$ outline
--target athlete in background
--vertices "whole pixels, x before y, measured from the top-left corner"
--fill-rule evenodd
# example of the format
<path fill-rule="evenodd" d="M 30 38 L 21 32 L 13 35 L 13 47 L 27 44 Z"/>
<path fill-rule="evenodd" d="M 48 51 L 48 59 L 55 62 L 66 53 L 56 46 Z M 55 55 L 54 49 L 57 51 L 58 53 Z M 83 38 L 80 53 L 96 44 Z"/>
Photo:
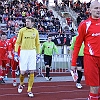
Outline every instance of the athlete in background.
<path fill-rule="evenodd" d="M 81 81 L 83 73 L 84 63 L 83 65 L 83 61 L 84 53 L 83 55 L 84 48 L 84 44 L 83 42 L 79 52 L 77 60 L 77 68 L 76 69 L 78 74 L 78 78 L 76 83 L 76 87 L 79 89 L 82 88 Z M 72 58 L 74 47 L 74 46 L 76 39 L 77 36 L 73 36 L 75 37 L 72 37 L 72 40 L 70 48 L 71 56 Z"/>
<path fill-rule="evenodd" d="M 13 85 L 13 86 L 17 86 L 16 77 L 16 70 L 18 69 L 19 63 L 20 62 L 16 62 L 14 59 L 14 52 L 15 44 L 18 34 L 19 29 L 15 29 L 15 36 L 10 39 L 9 41 L 8 52 L 9 50 L 8 54 L 9 52 L 9 57 L 11 60 L 12 73 Z M 20 49 L 19 47 L 18 54 L 19 56 Z"/>
<path fill-rule="evenodd" d="M 58 53 L 58 49 L 54 42 L 52 42 L 52 37 L 53 36 L 49 35 L 48 35 L 47 39 L 48 37 L 47 41 L 42 44 L 41 51 L 40 53 L 42 54 L 43 52 L 44 56 L 44 62 L 46 69 L 46 75 L 45 79 L 48 81 L 49 81 L 53 78 L 51 77 L 50 76 L 50 69 L 52 62 L 52 56 L 55 51 L 57 55 Z"/>
<path fill-rule="evenodd" d="M 0 44 L 0 83 L 5 83 L 5 81 L 3 79 L 5 75 L 6 71 L 6 65 L 8 62 L 8 43 L 6 42 L 7 38 L 7 34 L 3 32 L 1 35 Z"/>

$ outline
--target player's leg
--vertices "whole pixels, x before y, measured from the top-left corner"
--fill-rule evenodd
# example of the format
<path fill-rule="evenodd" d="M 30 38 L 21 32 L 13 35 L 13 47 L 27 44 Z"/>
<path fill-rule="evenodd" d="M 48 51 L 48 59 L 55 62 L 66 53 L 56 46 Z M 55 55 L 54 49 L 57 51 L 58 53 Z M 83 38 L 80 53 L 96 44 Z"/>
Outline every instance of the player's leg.
<path fill-rule="evenodd" d="M 52 77 L 50 77 L 50 69 L 52 62 L 52 56 L 49 56 L 49 81 L 51 81 Z"/>
<path fill-rule="evenodd" d="M 100 100 L 100 58 L 99 60 L 99 100 Z"/>
<path fill-rule="evenodd" d="M 24 77 L 25 71 L 21 71 L 20 69 L 20 77 L 19 75 L 20 81 L 20 85 L 18 87 L 18 93 L 21 93 L 22 92 L 24 87 L 25 87 L 24 82 Z"/>
<path fill-rule="evenodd" d="M 100 85 L 99 87 L 99 92 L 98 96 L 99 94 L 99 99 L 97 100 L 100 100 Z M 100 80 L 100 79 L 99 78 L 99 80 Z M 100 82 L 99 81 L 99 83 L 100 83 Z"/>
<path fill-rule="evenodd" d="M 2 77 L 3 72 L 2 69 L 2 65 L 0 65 L 0 84 L 6 83 L 5 82 L 3 79 L 3 75 Z"/>
<path fill-rule="evenodd" d="M 20 76 L 20 71 L 19 64 L 18 62 L 15 74 L 18 76 L 19 74 Z"/>
<path fill-rule="evenodd" d="M 34 70 L 36 70 L 36 50 L 31 50 L 29 54 L 31 55 L 29 55 L 28 64 L 28 68 L 30 75 L 29 73 L 28 86 L 28 90 L 27 88 L 28 95 L 29 97 L 33 97 L 34 96 L 32 92 L 32 88 L 34 81 Z"/>
<path fill-rule="evenodd" d="M 20 85 L 18 87 L 18 93 L 21 93 L 24 87 L 24 77 L 25 79 L 24 75 L 27 69 L 28 59 L 28 55 L 26 51 L 27 50 L 22 50 L 21 49 L 20 54 L 19 67 L 20 65 L 19 69 L 20 67 L 20 77 L 19 75 L 20 81 Z M 26 56 L 26 54 L 27 54 L 27 55 Z"/>
<path fill-rule="evenodd" d="M 28 82 L 28 87 L 27 92 L 29 97 L 33 97 L 34 96 L 32 92 L 32 88 L 34 81 L 34 71 L 29 71 L 30 75 L 29 73 Z"/>
<path fill-rule="evenodd" d="M 83 73 L 83 72 L 80 71 L 82 70 L 77 70 L 78 76 L 77 83 L 76 81 L 76 86 L 79 90 L 80 89 L 82 88 L 81 81 Z M 80 67 L 81 67 L 81 66 L 80 65 Z"/>
<path fill-rule="evenodd" d="M 100 85 L 99 81 L 100 75 L 99 74 L 99 70 L 100 64 L 99 66 L 100 61 L 99 63 L 99 58 L 97 57 L 92 56 L 88 55 L 85 55 L 84 58 L 84 72 L 86 84 L 90 86 L 90 91 L 89 95 L 88 100 L 98 100 L 99 98 L 99 92 L 98 94 L 99 89 L 99 85 Z"/>
<path fill-rule="evenodd" d="M 88 99 L 91 100 L 99 100 L 98 89 L 99 91 L 99 86 L 93 87 L 95 86 L 90 86 L 90 93 Z"/>
<path fill-rule="evenodd" d="M 4 79 L 6 75 L 6 68 L 7 60 L 2 60 L 2 66 L 1 64 L 2 68 L 1 66 L 2 70 L 2 75 L 1 73 L 2 79 L 2 83 L 5 83 Z"/>
<path fill-rule="evenodd" d="M 18 62 L 14 61 L 14 59 L 11 60 L 12 73 L 13 85 L 13 86 L 17 86 L 16 77 L 16 73 L 15 73 L 17 68 Z"/>
<path fill-rule="evenodd" d="M 3 76 L 1 75 L 3 75 L 2 66 L 2 61 L 0 59 L 0 84 L 5 83 L 5 82 L 1 80 L 3 80 Z"/>
<path fill-rule="evenodd" d="M 83 57 L 82 56 L 78 56 L 77 63 L 77 69 L 78 77 L 77 81 L 76 86 L 78 89 L 82 88 L 81 81 L 83 73 L 82 71 L 83 61 Z"/>
<path fill-rule="evenodd" d="M 6 62 L 6 66 L 5 75 L 4 79 L 7 81 L 8 79 L 8 75 L 10 67 L 10 60 L 9 58 Z"/>
<path fill-rule="evenodd" d="M 46 69 L 46 76 L 45 78 L 48 82 L 49 81 L 50 73 L 50 69 L 49 65 L 45 65 Z"/>
<path fill-rule="evenodd" d="M 44 62 L 46 69 L 46 76 L 45 78 L 48 82 L 49 80 L 50 75 L 50 71 L 49 60 L 49 56 L 48 55 L 44 55 Z"/>
<path fill-rule="evenodd" d="M 2 81 L 5 83 L 4 79 L 6 75 L 6 68 L 7 60 L 2 60 L 2 73 L 3 71 L 2 75 L 3 79 Z"/>

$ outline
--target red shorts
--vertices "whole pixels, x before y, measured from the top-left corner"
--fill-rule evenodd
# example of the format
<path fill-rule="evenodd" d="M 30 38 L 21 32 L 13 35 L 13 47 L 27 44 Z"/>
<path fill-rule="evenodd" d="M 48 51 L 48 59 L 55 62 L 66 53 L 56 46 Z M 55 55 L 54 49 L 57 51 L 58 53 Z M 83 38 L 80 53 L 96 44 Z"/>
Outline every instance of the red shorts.
<path fill-rule="evenodd" d="M 2 66 L 2 60 L 0 60 L 0 66 Z"/>
<path fill-rule="evenodd" d="M 84 55 L 84 72 L 86 84 L 90 86 L 100 86 L 100 57 L 92 56 L 88 55 Z"/>
<path fill-rule="evenodd" d="M 16 70 L 18 65 L 19 65 L 19 62 L 17 62 L 13 59 L 11 59 L 11 64 L 12 70 Z"/>
<path fill-rule="evenodd" d="M 0 66 L 4 67 L 5 68 L 6 68 L 7 60 L 0 60 Z"/>

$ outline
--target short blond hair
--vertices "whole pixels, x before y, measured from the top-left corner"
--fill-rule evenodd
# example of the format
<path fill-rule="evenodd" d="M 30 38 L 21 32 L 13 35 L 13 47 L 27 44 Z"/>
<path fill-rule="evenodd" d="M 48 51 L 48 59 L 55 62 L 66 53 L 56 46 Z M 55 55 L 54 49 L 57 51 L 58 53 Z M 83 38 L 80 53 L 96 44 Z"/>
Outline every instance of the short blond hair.
<path fill-rule="evenodd" d="M 99 3 L 100 5 L 100 2 L 97 1 L 99 0 L 93 0 L 95 1 L 91 2 L 90 6 L 90 10 L 94 5 L 97 5 Z"/>
<path fill-rule="evenodd" d="M 34 22 L 34 18 L 32 16 L 28 16 L 28 17 L 25 18 L 32 21 L 30 22 Z"/>

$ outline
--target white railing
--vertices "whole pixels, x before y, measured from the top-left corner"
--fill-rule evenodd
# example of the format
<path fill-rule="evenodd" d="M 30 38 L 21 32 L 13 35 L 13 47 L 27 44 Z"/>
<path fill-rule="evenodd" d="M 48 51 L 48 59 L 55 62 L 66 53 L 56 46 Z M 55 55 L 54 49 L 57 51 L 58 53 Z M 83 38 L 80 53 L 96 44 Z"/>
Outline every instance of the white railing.
<path fill-rule="evenodd" d="M 67 73 L 70 69 L 70 55 L 66 54 L 62 54 L 58 55 L 54 54 L 56 55 L 52 55 L 52 64 L 50 68 L 50 73 Z M 41 76 L 45 76 L 43 74 L 47 73 L 46 72 L 46 69 L 44 63 L 44 58 L 43 60 L 44 56 L 45 55 L 41 55 L 40 61 L 37 65 L 37 67 L 38 75 L 36 76 L 43 75 Z"/>

